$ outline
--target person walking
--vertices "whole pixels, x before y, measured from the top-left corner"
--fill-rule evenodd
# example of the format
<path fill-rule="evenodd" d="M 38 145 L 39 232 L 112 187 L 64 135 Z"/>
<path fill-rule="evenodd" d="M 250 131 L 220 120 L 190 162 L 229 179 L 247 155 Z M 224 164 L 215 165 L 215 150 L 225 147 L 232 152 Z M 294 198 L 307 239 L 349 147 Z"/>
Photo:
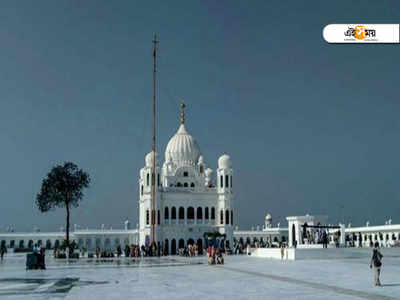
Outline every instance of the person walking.
<path fill-rule="evenodd" d="M 381 259 L 382 261 L 383 256 L 380 251 L 379 246 L 379 242 L 375 242 L 373 251 L 370 263 L 370 268 L 374 268 L 374 274 L 375 286 L 381 286 L 380 278 L 380 274 L 382 265 Z"/>

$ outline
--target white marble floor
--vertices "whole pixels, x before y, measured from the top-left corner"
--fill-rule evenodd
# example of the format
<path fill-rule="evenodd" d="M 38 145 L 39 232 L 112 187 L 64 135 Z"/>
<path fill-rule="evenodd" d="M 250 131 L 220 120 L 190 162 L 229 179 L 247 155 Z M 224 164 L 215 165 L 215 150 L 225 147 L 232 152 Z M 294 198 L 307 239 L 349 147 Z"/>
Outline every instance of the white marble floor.
<path fill-rule="evenodd" d="M 44 271 L 25 271 L 25 259 L 23 255 L 8 255 L 0 265 L 0 299 L 94 299 L 98 300 L 119 299 L 246 299 L 392 299 L 400 299 L 400 249 L 383 249 L 384 259 L 382 278 L 383 287 L 373 287 L 373 273 L 369 268 L 368 249 L 340 249 L 340 251 L 360 251 L 359 258 L 324 260 L 322 252 L 320 260 L 282 261 L 242 256 L 227 256 L 225 266 L 207 266 L 205 257 L 191 259 L 178 257 L 144 259 L 139 263 L 126 259 L 116 259 L 99 262 L 84 259 L 77 262 L 55 261 L 49 258 L 47 263 L 48 269 Z"/>

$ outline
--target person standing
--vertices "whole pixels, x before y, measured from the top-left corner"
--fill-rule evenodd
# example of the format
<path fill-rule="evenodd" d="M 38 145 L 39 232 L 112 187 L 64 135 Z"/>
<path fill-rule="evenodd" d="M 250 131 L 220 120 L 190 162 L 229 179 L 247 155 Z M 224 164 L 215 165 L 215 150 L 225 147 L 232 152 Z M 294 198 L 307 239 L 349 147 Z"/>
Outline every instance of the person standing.
<path fill-rule="evenodd" d="M 2 262 L 4 258 L 4 256 L 7 250 L 5 245 L 1 245 L 0 253 L 1 259 Z"/>
<path fill-rule="evenodd" d="M 382 261 L 383 256 L 380 251 L 378 242 L 375 242 L 370 264 L 370 268 L 374 267 L 374 272 L 375 286 L 381 286 L 380 278 L 380 274 L 382 265 L 381 259 Z"/>

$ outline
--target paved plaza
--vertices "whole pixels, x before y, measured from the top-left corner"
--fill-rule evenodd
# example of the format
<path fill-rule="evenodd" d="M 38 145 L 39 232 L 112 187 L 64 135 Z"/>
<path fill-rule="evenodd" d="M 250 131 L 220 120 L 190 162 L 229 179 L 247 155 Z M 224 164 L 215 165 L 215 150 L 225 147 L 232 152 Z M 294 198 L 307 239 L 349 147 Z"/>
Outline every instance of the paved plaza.
<path fill-rule="evenodd" d="M 370 249 L 341 249 L 337 251 L 360 252 L 359 257 L 346 259 L 326 260 L 322 259 L 289 261 L 283 261 L 243 256 L 228 256 L 224 266 L 207 266 L 205 257 L 188 258 L 180 257 L 146 258 L 137 263 L 131 259 L 82 259 L 78 261 L 70 261 L 47 259 L 47 271 L 25 271 L 25 256 L 21 254 L 8 254 L 4 262 L 0 263 L 0 299 L 157 299 L 186 299 L 190 298 L 203 299 L 292 299 L 400 299 L 400 248 L 382 249 L 384 256 L 384 266 L 381 279 L 383 287 L 373 287 L 373 275 L 368 266 Z"/>

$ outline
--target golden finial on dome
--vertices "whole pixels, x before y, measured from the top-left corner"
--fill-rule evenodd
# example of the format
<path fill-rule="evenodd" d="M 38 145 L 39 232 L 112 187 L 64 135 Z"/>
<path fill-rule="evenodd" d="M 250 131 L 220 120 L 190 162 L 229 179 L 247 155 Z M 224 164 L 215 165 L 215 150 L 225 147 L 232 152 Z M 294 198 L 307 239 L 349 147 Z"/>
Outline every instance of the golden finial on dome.
<path fill-rule="evenodd" d="M 182 100 L 180 107 L 181 105 L 181 124 L 184 124 L 185 120 L 185 114 L 184 110 L 186 106 L 185 105 L 183 101 Z"/>

